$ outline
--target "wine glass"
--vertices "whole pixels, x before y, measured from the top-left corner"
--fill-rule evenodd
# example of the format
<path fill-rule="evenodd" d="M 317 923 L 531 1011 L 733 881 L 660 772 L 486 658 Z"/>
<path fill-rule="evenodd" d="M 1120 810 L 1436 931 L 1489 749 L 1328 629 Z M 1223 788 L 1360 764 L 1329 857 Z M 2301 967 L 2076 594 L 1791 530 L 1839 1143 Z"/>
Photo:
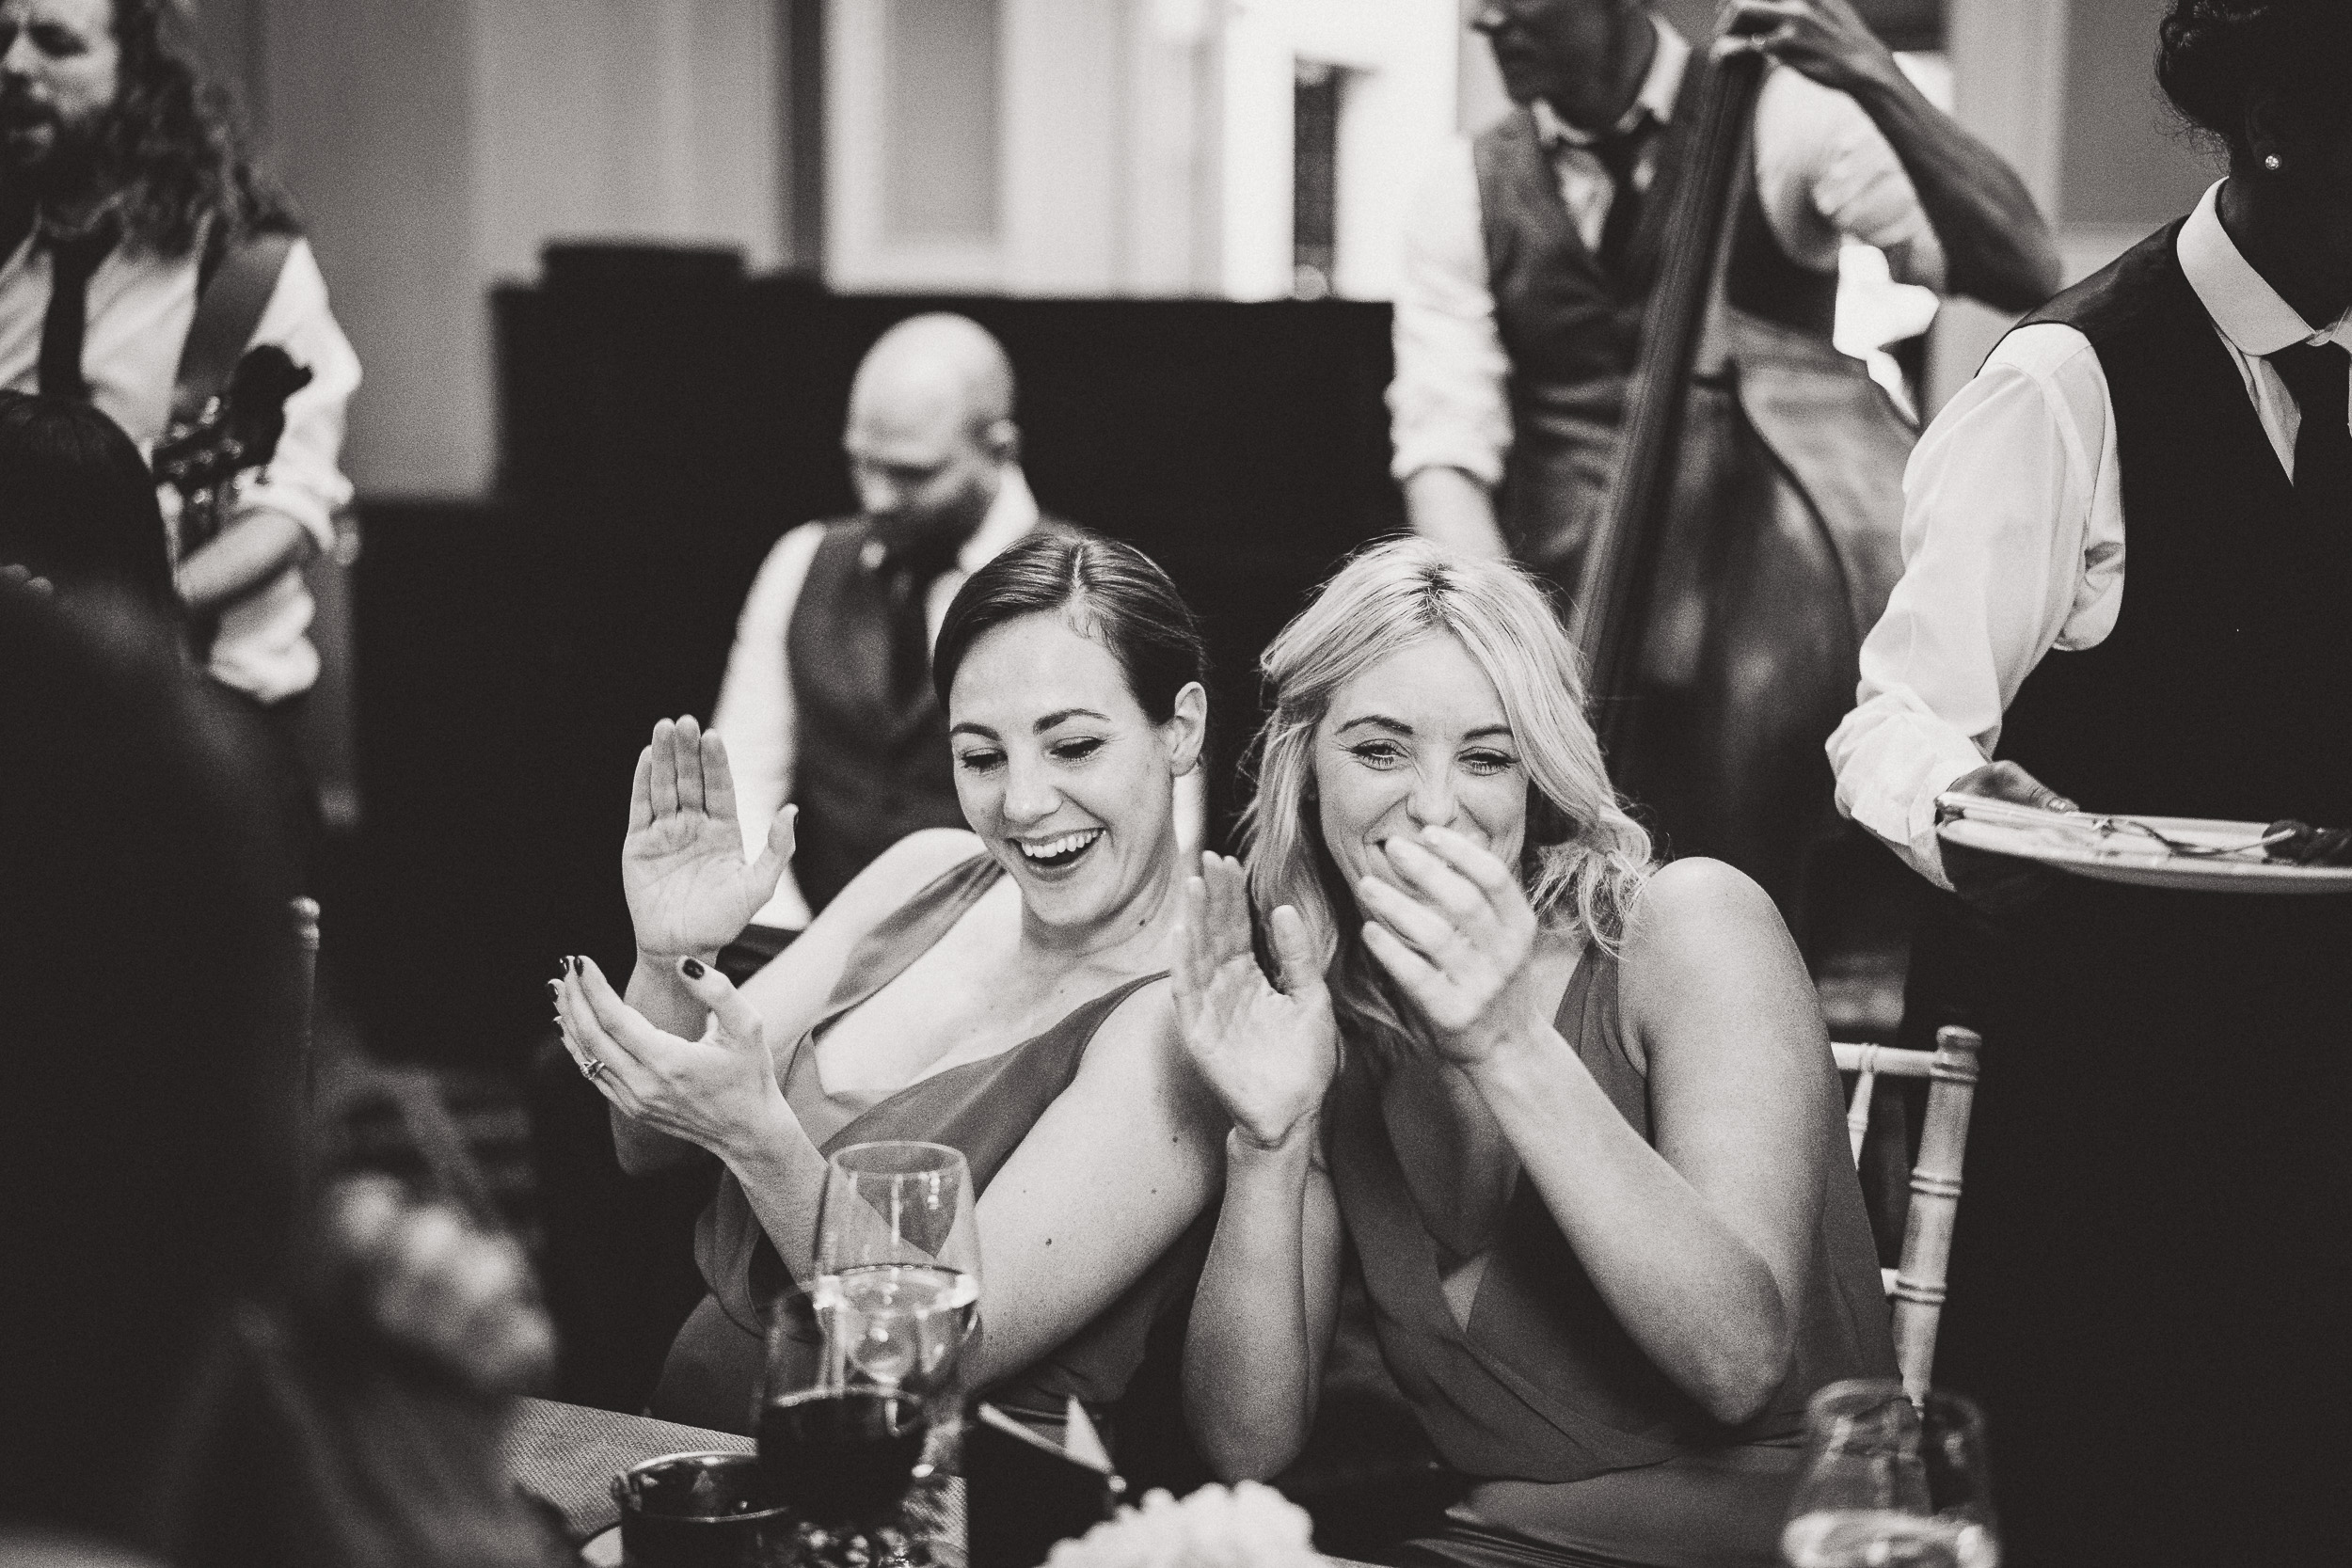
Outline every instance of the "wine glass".
<path fill-rule="evenodd" d="M 814 1303 L 824 1332 L 830 1376 L 843 1386 L 868 1386 L 931 1404 L 952 1390 L 963 1345 L 977 1318 L 979 1266 L 973 1188 L 968 1164 L 960 1150 L 939 1144 L 891 1141 L 857 1145 L 835 1152 L 828 1162 L 816 1248 Z"/>
<path fill-rule="evenodd" d="M 961 1352 L 977 1317 L 978 1261 L 972 1182 L 964 1156 L 945 1145 L 898 1141 L 855 1145 L 831 1157 L 820 1201 L 813 1282 L 804 1305 L 781 1300 L 771 1321 L 766 1374 L 757 1418 L 759 1456 L 777 1491 L 807 1521 L 873 1531 L 886 1560 L 895 1532 L 922 1534 L 938 1527 L 909 1489 L 940 1467 L 932 1449 L 953 1442 L 954 1393 Z"/>
<path fill-rule="evenodd" d="M 1980 1412 L 1963 1397 L 1939 1391 L 1915 1403 L 1896 1380 L 1860 1379 L 1831 1384 L 1815 1394 L 1807 1407 L 1807 1452 L 1781 1540 L 1782 1559 L 1792 1568 L 1998 1568 L 2000 1554 Z"/>

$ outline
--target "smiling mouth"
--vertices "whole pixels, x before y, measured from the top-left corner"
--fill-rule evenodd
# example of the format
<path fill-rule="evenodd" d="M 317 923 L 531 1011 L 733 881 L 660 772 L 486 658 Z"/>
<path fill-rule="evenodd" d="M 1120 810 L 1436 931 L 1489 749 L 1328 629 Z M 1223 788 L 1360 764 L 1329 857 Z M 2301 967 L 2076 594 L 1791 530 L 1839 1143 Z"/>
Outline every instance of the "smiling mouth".
<path fill-rule="evenodd" d="M 1041 840 L 1016 839 L 1012 841 L 1025 862 L 1034 867 L 1050 870 L 1058 869 L 1073 864 L 1103 836 L 1104 830 L 1098 828 L 1073 832 Z"/>

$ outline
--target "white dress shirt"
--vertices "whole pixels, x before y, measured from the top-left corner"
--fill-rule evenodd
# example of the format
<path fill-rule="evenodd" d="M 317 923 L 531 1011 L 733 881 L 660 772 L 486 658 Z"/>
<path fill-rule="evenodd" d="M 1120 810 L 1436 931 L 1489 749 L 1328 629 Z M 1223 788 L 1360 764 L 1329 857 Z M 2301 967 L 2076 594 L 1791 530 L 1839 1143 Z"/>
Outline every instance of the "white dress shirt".
<path fill-rule="evenodd" d="M 1394 307 L 1395 377 L 1388 392 L 1397 480 L 1438 466 L 1459 468 L 1491 487 L 1500 483 L 1513 435 L 1507 387 L 1510 366 L 1499 332 L 1489 282 L 1472 140 L 1456 136 L 1441 150 L 1422 182 L 1406 226 L 1404 278 Z M 1817 272 L 1836 273 L 1841 245 L 1848 235 L 1883 250 L 1894 280 L 1942 290 L 1947 265 L 1940 243 L 1892 146 L 1852 98 L 1776 65 L 1768 71 L 1757 107 L 1754 140 L 1756 189 L 1775 238 L 1792 261 Z M 1587 247 L 1597 248 L 1616 189 L 1590 142 L 1539 102 L 1534 110 L 1569 214 Z M 1692 49 L 1669 24 L 1653 16 L 1659 41 L 1648 74 L 1620 130 L 1631 129 L 1645 115 L 1670 121 Z M 1650 188 L 1661 137 L 1653 137 L 1633 173 L 1637 189 Z"/>
<path fill-rule="evenodd" d="M 748 857 L 763 848 L 774 814 L 790 800 L 795 768 L 796 712 L 788 661 L 787 632 L 806 576 L 824 532 L 824 523 L 814 522 L 792 529 L 781 538 L 761 565 L 744 603 L 710 727 L 725 740 Z M 929 630 L 934 641 L 952 597 L 971 573 L 1038 526 L 1040 510 L 1018 465 L 1007 464 L 992 508 L 959 554 L 956 566 L 932 581 L 925 603 Z M 796 930 L 806 926 L 811 913 L 788 866 L 774 896 L 753 919 L 757 924 Z"/>
<path fill-rule="evenodd" d="M 236 481 L 234 519 L 267 511 L 292 517 L 325 549 L 334 544 L 333 514 L 348 502 L 353 489 L 338 467 L 347 402 L 361 379 L 358 359 L 330 312 L 325 282 L 307 241 L 295 242 L 250 342 L 277 344 L 312 372 L 312 381 L 288 400 L 284 433 L 271 465 Z M 116 420 L 148 457 L 168 422 L 179 361 L 197 307 L 198 255 L 169 261 L 119 246 L 103 261 L 89 279 L 83 368 L 95 405 Z M 268 704 L 308 689 L 316 678 L 319 657 L 305 635 L 315 609 L 298 570 L 291 568 L 224 609 L 212 652 L 211 673 L 225 683 Z M 36 392 L 42 326 L 50 293 L 51 254 L 36 238 L 27 238 L 0 267 L 0 387 Z M 167 523 L 177 521 L 177 492 L 165 492 Z"/>
<path fill-rule="evenodd" d="M 1858 704 L 1827 742 L 1840 807 L 1937 884 L 1947 886 L 1935 834 L 1933 797 L 1993 756 L 2008 705 L 2046 653 L 2096 647 L 2114 628 L 2124 594 L 2125 529 L 2109 391 L 2094 348 L 2075 327 L 2047 322 L 2011 331 L 1923 436 L 1906 469 L 1902 577 L 1862 650 Z M 2177 258 L 2234 364 L 2279 460 L 2291 479 L 2301 415 L 2285 383 L 2263 356 L 2300 341 L 2352 343 L 2352 314 L 2315 331 L 2246 261 L 2217 218 L 2218 182 L 2207 191 L 2177 236 Z"/>

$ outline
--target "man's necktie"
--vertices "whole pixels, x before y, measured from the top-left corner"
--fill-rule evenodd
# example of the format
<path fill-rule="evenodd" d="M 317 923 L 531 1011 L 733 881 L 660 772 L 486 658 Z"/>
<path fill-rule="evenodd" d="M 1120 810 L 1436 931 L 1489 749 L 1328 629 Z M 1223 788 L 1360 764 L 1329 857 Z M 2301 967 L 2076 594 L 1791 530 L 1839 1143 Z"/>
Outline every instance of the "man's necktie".
<path fill-rule="evenodd" d="M 957 562 L 958 548 L 927 540 L 912 543 L 884 557 L 879 570 L 888 605 L 891 648 L 890 684 L 893 697 L 901 704 L 913 703 L 930 679 L 930 631 L 928 622 L 928 602 L 932 584 Z"/>
<path fill-rule="evenodd" d="M 1645 113 L 1630 127 L 1601 137 L 1591 144 L 1591 149 L 1613 182 L 1613 194 L 1603 223 L 1597 257 L 1606 274 L 1613 277 L 1622 277 L 1629 245 L 1640 220 L 1644 200 L 1635 178 L 1641 159 L 1653 133 L 1656 122 Z"/>
<path fill-rule="evenodd" d="M 87 283 L 117 240 L 113 225 L 105 224 L 84 235 L 49 243 L 52 270 L 51 293 L 44 317 L 38 364 L 38 388 L 41 394 L 87 402 L 91 394 L 82 366 L 87 314 Z"/>
<path fill-rule="evenodd" d="M 2299 343 L 2265 356 L 2288 387 L 2302 415 L 2295 452 L 2294 486 L 2300 514 L 2311 522 L 2352 528 L 2352 428 L 2347 428 L 2347 405 L 2352 397 L 2352 354 L 2340 344 Z"/>

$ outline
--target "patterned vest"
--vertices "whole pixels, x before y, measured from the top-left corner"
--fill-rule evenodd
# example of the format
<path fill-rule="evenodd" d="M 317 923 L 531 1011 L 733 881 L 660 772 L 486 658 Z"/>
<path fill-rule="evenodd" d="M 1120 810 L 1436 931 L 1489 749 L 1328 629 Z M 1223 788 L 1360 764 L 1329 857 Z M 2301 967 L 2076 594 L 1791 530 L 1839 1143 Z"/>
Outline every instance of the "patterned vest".
<path fill-rule="evenodd" d="M 1518 110 L 1481 135 L 1473 143 L 1485 246 L 1498 327 L 1510 362 L 1514 442 L 1500 499 L 1502 526 L 1521 561 L 1554 573 L 1578 559 L 1607 490 L 1644 311 L 1657 269 L 1641 261 L 1655 249 L 1670 204 L 1681 141 L 1667 129 L 1627 277 L 1611 279 L 1578 232 L 1530 111 Z M 1785 258 L 1749 180 L 1739 207 L 1726 286 L 1733 306 L 1828 344 L 1835 320 L 1836 277 L 1800 267 Z M 1688 125 L 1696 111 L 1694 87 L 1703 74 L 1694 60 L 1677 107 L 1676 125 Z"/>

